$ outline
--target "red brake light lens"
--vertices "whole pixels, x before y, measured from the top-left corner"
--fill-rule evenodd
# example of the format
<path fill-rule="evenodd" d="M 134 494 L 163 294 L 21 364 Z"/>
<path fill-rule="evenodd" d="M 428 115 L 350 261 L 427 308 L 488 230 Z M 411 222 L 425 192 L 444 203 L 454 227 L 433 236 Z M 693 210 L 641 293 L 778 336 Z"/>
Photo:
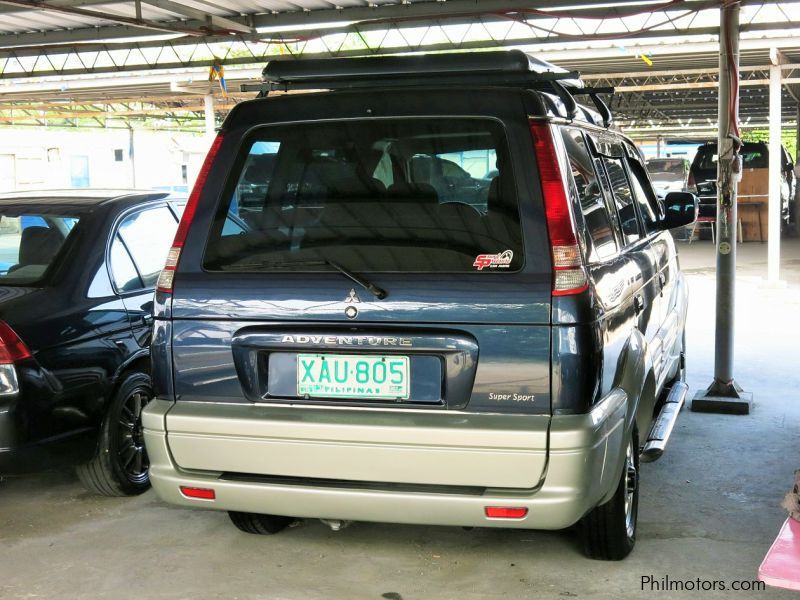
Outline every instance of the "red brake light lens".
<path fill-rule="evenodd" d="M 531 121 L 530 126 L 539 173 L 555 274 L 553 284 L 552 295 L 557 296 L 578 294 L 588 289 L 588 281 L 583 266 L 580 247 L 575 234 L 569 205 L 569 201 L 551 128 L 547 122 L 539 121 Z"/>
<path fill-rule="evenodd" d="M 172 245 L 167 258 L 165 266 L 158 278 L 157 289 L 160 292 L 172 293 L 174 273 L 177 267 L 182 247 L 183 247 L 190 227 L 195 215 L 201 192 L 206 183 L 209 173 L 223 140 L 223 136 L 220 132 L 215 138 L 205 158 L 187 202 Z"/>
<path fill-rule="evenodd" d="M 528 512 L 528 508 L 524 507 L 485 507 L 485 514 L 487 518 L 518 519 L 524 518 Z"/>
<path fill-rule="evenodd" d="M 31 352 L 25 344 L 8 324 L 0 320 L 0 364 L 12 364 L 18 361 L 31 357 Z"/>

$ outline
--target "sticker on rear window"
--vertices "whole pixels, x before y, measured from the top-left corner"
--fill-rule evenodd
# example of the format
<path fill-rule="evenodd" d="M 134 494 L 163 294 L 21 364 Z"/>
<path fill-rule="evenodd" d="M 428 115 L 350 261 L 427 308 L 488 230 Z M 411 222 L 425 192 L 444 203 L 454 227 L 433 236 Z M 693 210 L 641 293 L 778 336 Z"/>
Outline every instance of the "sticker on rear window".
<path fill-rule="evenodd" d="M 509 268 L 509 267 L 513 260 L 513 250 L 506 250 L 501 253 L 495 254 L 481 254 L 475 257 L 473 265 L 479 271 L 488 268 L 492 269 L 497 268 Z"/>

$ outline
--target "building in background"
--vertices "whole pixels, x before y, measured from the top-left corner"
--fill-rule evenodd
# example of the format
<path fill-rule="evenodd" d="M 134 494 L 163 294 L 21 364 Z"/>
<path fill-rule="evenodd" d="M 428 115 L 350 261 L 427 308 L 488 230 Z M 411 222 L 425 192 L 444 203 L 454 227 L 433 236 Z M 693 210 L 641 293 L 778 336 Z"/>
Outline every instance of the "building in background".
<path fill-rule="evenodd" d="M 0 139 L 0 192 L 46 189 L 83 188 L 112 188 L 167 189 L 183 193 L 191 188 L 209 145 L 209 139 L 199 134 L 143 130 L 60 130 L 32 128 L 3 129 Z"/>

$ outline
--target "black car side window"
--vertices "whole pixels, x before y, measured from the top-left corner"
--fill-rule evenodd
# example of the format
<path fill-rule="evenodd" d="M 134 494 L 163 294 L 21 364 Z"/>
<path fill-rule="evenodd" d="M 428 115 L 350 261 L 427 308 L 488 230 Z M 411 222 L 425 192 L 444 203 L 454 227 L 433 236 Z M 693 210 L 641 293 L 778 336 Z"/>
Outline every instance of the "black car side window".
<path fill-rule="evenodd" d="M 110 263 L 112 276 L 116 287 L 119 292 L 126 292 L 141 289 L 143 285 L 135 266 L 126 247 L 118 235 L 114 235 L 110 250 Z"/>
<path fill-rule="evenodd" d="M 118 234 L 129 252 L 141 279 L 142 287 L 147 288 L 154 287 L 160 272 L 164 265 L 169 248 L 174 238 L 178 223 L 169 207 L 161 205 L 157 207 L 144 209 L 126 217 L 119 226 Z M 116 283 L 116 270 L 112 260 Z"/>
<path fill-rule="evenodd" d="M 611 158 L 603 156 L 602 160 L 610 182 L 624 237 L 626 244 L 631 244 L 640 239 L 641 235 L 638 218 L 634 204 L 634 195 L 627 177 L 621 158 Z"/>
<path fill-rule="evenodd" d="M 588 255 L 588 261 L 602 260 L 613 256 L 618 250 L 615 236 L 602 188 L 594 168 L 593 160 L 589 153 L 585 140 L 581 131 L 577 129 L 563 128 L 562 132 L 564 143 L 566 148 L 574 186 L 573 190 L 577 193 L 577 198 L 591 243 Z"/>

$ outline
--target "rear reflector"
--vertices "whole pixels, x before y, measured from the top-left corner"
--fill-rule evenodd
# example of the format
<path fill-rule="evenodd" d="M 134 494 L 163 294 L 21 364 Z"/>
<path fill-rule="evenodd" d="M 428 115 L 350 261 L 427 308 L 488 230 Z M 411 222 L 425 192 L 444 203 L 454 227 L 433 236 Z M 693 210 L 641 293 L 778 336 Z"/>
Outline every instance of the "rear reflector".
<path fill-rule="evenodd" d="M 215 500 L 215 490 L 208 488 L 200 488 L 184 486 L 180 486 L 180 489 L 183 495 L 190 498 L 210 500 Z"/>
<path fill-rule="evenodd" d="M 0 321 L 0 364 L 13 364 L 18 361 L 31 357 L 31 353 L 29 349 L 10 326 L 3 321 Z"/>
<path fill-rule="evenodd" d="M 174 273 L 179 262 L 181 250 L 184 245 L 190 227 L 195 215 L 201 192 L 206 183 L 212 165 L 222 143 L 223 136 L 220 132 L 214 140 L 205 158 L 187 202 L 164 268 L 160 274 L 157 283 L 157 291 L 168 293 L 173 292 Z"/>
<path fill-rule="evenodd" d="M 555 274 L 552 293 L 555 296 L 578 294 L 588 289 L 588 281 L 583 266 L 580 247 L 576 237 L 570 212 L 568 195 L 561 174 L 561 169 L 555 144 L 549 123 L 540 121 L 530 121 L 530 128 L 533 139 L 544 203 L 548 231 Z"/>
<path fill-rule="evenodd" d="M 514 519 L 520 519 L 525 517 L 528 512 L 528 508 L 524 507 L 485 507 L 485 513 L 486 517 L 491 518 Z"/>

